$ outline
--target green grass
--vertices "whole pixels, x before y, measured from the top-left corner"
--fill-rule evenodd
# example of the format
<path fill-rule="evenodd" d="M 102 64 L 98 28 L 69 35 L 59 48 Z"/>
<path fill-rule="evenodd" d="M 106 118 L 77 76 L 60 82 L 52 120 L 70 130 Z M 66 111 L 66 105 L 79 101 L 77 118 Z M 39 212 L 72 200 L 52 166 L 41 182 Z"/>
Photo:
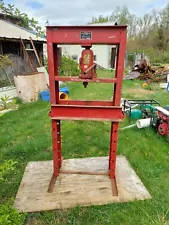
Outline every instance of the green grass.
<path fill-rule="evenodd" d="M 103 224 L 118 225 L 142 225 L 157 224 L 155 225 L 169 224 L 169 146 L 164 137 L 158 135 L 154 130 L 150 128 L 139 130 L 136 127 L 128 130 L 120 130 L 119 135 L 118 154 L 125 155 L 140 178 L 152 196 L 152 200 L 138 201 L 127 203 L 121 203 L 111 204 L 104 206 L 80 207 L 68 210 L 58 210 L 50 212 L 32 213 L 24 215 L 28 224 L 51 225 L 59 224 L 84 225 L 99 225 Z M 26 166 L 29 161 L 48 160 L 52 160 L 51 147 L 51 127 L 50 120 L 48 116 L 49 104 L 41 101 L 37 101 L 29 104 L 21 104 L 18 111 L 9 112 L 0 118 L 0 168 L 3 172 L 0 178 L 0 225 L 1 223 L 1 206 L 8 204 L 15 197 Z M 110 124 L 106 122 L 66 121 L 62 121 L 62 145 L 64 158 L 72 158 L 98 156 L 103 156 L 108 155 L 110 128 Z M 81 83 L 72 84 L 68 84 L 71 99 L 100 99 L 109 100 L 112 96 L 112 85 L 96 84 L 91 84 L 85 89 Z M 156 84 L 151 85 L 152 91 L 150 94 L 134 94 L 127 90 L 140 89 L 143 82 L 139 81 L 125 81 L 123 84 L 122 96 L 130 98 L 152 98 L 157 99 L 163 105 L 169 105 L 169 95 L 164 90 L 160 90 Z M 125 119 L 119 126 L 123 127 L 129 124 L 128 119 Z M 11 219 L 12 222 L 2 224 L 19 224 L 19 222 L 15 222 Z M 7 168 L 4 171 L 1 167 Z"/>

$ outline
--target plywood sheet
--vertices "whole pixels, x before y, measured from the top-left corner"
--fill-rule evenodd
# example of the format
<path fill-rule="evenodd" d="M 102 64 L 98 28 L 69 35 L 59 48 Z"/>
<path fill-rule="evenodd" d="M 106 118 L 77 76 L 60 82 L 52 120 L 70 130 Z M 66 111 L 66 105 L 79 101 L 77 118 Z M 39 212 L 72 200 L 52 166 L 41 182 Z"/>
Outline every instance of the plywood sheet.
<path fill-rule="evenodd" d="M 70 174 L 60 174 L 57 179 L 53 193 L 47 193 L 49 183 L 53 172 L 52 161 L 30 162 L 27 166 L 17 194 L 14 205 L 20 212 L 35 212 L 49 210 L 68 208 L 79 206 L 98 205 L 102 205 L 117 202 L 125 202 L 139 200 L 150 199 L 151 197 L 141 181 L 129 164 L 124 156 L 118 156 L 117 161 L 116 178 L 119 195 L 117 196 L 112 196 L 112 190 L 111 181 L 107 175 L 92 175 Z M 62 170 L 97 172 L 108 172 L 108 157 L 96 157 L 94 158 L 73 159 L 63 160 Z"/>

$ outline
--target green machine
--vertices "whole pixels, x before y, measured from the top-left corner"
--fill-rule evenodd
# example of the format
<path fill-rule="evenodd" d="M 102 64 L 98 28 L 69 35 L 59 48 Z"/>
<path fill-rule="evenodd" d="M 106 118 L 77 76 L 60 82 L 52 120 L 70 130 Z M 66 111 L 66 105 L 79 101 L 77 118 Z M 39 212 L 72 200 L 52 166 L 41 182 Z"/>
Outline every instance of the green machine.
<path fill-rule="evenodd" d="M 144 105 L 140 105 L 140 109 L 142 112 L 142 118 L 151 118 L 156 116 L 157 111 L 155 107 L 156 106 L 153 106 L 149 104 L 142 104 Z"/>
<path fill-rule="evenodd" d="M 155 100 L 126 100 L 128 99 L 124 100 L 124 111 L 129 117 L 129 119 L 135 119 L 137 120 L 143 118 L 153 118 L 155 117 L 157 112 L 155 106 L 160 106 L 160 103 Z"/>

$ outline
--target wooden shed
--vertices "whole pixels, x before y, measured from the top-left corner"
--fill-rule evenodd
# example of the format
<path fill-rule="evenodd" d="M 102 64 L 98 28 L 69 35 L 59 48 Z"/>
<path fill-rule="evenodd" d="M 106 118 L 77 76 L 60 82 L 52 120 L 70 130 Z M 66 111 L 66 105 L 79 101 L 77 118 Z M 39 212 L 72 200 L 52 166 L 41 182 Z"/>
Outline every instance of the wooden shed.
<path fill-rule="evenodd" d="M 4 87 L 4 80 L 8 76 L 13 83 L 13 77 L 16 75 L 22 75 L 37 72 L 37 68 L 44 65 L 44 60 L 43 47 L 46 42 L 46 39 L 38 36 L 34 33 L 13 23 L 12 22 L 1 17 L 1 14 L 0 17 L 0 55 L 3 56 L 8 55 L 8 56 L 11 61 L 11 65 L 5 66 L 5 68 L 0 67 L 0 87 Z M 33 43 L 33 45 L 32 46 L 31 39 Z"/>

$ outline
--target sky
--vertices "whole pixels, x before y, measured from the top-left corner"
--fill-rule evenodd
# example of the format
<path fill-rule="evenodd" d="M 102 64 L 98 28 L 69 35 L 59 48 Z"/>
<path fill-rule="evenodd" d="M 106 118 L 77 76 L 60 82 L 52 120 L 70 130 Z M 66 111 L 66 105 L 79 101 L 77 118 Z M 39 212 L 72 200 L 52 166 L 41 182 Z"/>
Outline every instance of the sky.
<path fill-rule="evenodd" d="M 34 18 L 39 22 L 41 26 L 45 26 L 47 20 L 49 21 L 49 25 L 82 25 L 92 20 L 92 16 L 96 17 L 100 15 L 109 16 L 117 6 L 122 7 L 123 5 L 127 5 L 130 11 L 135 14 L 140 16 L 154 9 L 158 10 L 164 7 L 169 1 L 169 0 L 117 0 L 119 1 L 111 0 L 53 0 L 4 0 L 4 4 L 12 4 L 16 6 L 20 11 L 29 14 L 27 15 Z"/>

